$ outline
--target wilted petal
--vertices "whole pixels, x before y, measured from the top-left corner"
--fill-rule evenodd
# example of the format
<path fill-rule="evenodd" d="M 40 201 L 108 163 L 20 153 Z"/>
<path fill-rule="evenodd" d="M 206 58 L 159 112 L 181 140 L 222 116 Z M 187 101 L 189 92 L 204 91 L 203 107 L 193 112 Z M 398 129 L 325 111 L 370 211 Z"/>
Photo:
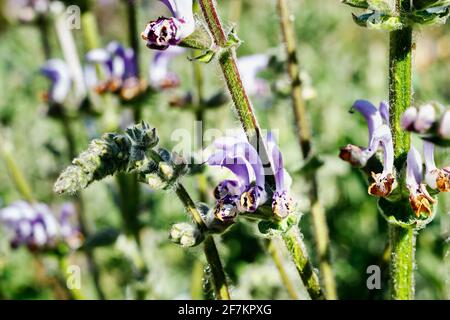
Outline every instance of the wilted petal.
<path fill-rule="evenodd" d="M 409 151 L 407 159 L 406 178 L 406 185 L 410 193 L 410 204 L 417 217 L 418 217 L 423 213 L 430 216 L 432 212 L 431 205 L 436 202 L 429 194 L 426 189 L 426 185 L 422 184 L 423 166 L 421 157 L 418 151 L 412 146 Z"/>
<path fill-rule="evenodd" d="M 375 174 L 377 173 L 372 172 L 372 177 L 374 181 L 369 187 L 367 192 L 371 195 L 381 197 L 388 197 L 391 193 L 394 187 L 395 179 L 394 175 L 390 173 L 386 174 L 381 173 Z"/>
<path fill-rule="evenodd" d="M 434 152 L 435 148 L 434 144 L 430 143 L 431 142 L 424 141 L 423 147 L 424 151 L 425 165 L 426 169 L 425 178 L 426 183 L 433 189 L 437 189 L 441 192 L 446 192 L 450 191 L 450 168 L 443 168 L 441 169 L 436 167 L 434 156 Z"/>
<path fill-rule="evenodd" d="M 372 156 L 368 153 L 366 148 L 363 148 L 355 145 L 349 144 L 346 146 L 341 148 L 340 151 L 339 157 L 343 160 L 350 163 L 353 166 L 358 167 L 362 167 L 366 166 L 368 160 L 368 156 Z"/>

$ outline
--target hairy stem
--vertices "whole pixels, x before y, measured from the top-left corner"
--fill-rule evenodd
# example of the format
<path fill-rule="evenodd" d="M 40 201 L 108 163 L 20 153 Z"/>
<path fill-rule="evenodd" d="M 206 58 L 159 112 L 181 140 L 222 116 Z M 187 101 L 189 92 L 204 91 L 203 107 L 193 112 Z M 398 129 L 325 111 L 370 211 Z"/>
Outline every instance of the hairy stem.
<path fill-rule="evenodd" d="M 12 154 L 12 146 L 8 144 L 4 141 L 0 131 L 0 156 L 2 157 L 11 179 L 17 190 L 25 200 L 31 203 L 35 201 L 32 190 L 25 177 L 21 170 L 17 164 Z"/>
<path fill-rule="evenodd" d="M 226 277 L 214 240 L 213 236 L 209 235 L 204 242 L 204 252 L 212 274 L 216 298 L 220 300 L 229 300 L 230 298 Z M 181 183 L 177 182 L 172 187 L 177 196 L 183 205 L 188 214 L 197 225 L 201 233 L 207 231 L 207 227 L 200 212 L 194 202 L 185 188 Z M 157 163 L 163 162 L 161 156 L 153 150 L 148 150 L 148 156 Z M 170 178 L 166 176 L 161 171 L 160 178 L 165 181 L 170 181 Z"/>
<path fill-rule="evenodd" d="M 220 300 L 229 300 L 230 298 L 226 277 L 214 240 L 212 236 L 208 236 L 204 242 L 204 252 L 212 273 L 215 290 L 216 298 Z M 174 185 L 174 190 L 180 200 L 183 204 L 186 210 L 202 231 L 206 230 L 207 228 L 204 222 L 201 214 L 190 196 L 182 184 L 178 183 Z"/>
<path fill-rule="evenodd" d="M 230 48 L 223 51 L 219 58 L 219 63 L 234 104 L 235 109 L 238 115 L 240 121 L 249 141 L 255 148 L 258 152 L 265 167 L 269 169 L 268 182 L 273 187 L 274 183 L 273 169 L 270 164 L 267 149 L 261 135 L 261 130 L 254 114 L 252 105 L 243 85 L 238 68 L 237 67 L 235 49 Z M 217 12 L 214 0 L 200 0 L 200 4 L 209 29 L 214 39 L 215 44 L 220 47 L 226 47 L 227 37 Z M 300 236 L 298 237 L 284 237 L 283 239 L 288 249 L 297 248 L 301 248 L 301 253 L 306 253 L 306 249 Z M 299 269 L 300 275 L 302 275 L 304 265 L 296 262 L 296 264 Z M 317 280 L 317 285 L 319 285 L 317 275 L 312 272 Z M 293 227 L 298 234 L 299 232 L 298 227 Z M 292 255 L 295 261 L 297 255 Z"/>
<path fill-rule="evenodd" d="M 270 164 L 267 148 L 264 142 L 258 122 L 254 114 L 251 102 L 244 88 L 237 65 L 235 50 L 233 47 L 222 51 L 219 57 L 219 63 L 234 104 L 235 109 L 238 115 L 240 121 L 249 141 L 255 148 L 258 152 L 265 168 L 270 170 L 267 180 L 269 184 L 274 185 L 273 169 Z M 227 36 L 217 13 L 214 0 L 200 0 L 202 11 L 214 40 L 215 44 L 219 47 L 226 48 Z"/>
<path fill-rule="evenodd" d="M 396 226 L 390 225 L 389 228 L 390 244 L 392 249 L 391 252 L 391 262 L 390 266 L 391 278 L 391 294 L 393 299 L 400 300 L 410 300 L 414 299 L 414 267 L 415 255 L 416 231 L 412 228 L 403 228 Z"/>
<path fill-rule="evenodd" d="M 137 24 L 137 9 L 136 0 L 128 0 L 124 2 L 126 2 L 127 10 L 128 34 L 128 39 L 130 47 L 133 49 L 135 57 L 135 66 L 138 79 L 140 72 L 139 65 L 139 34 Z M 142 112 L 140 104 L 137 104 L 133 106 L 134 119 L 136 123 L 140 121 L 142 117 Z"/>
<path fill-rule="evenodd" d="M 284 242 L 292 257 L 298 272 L 307 290 L 310 295 L 311 299 L 316 300 L 321 300 L 326 299 L 320 287 L 319 278 L 312 265 L 308 256 L 306 248 L 302 240 L 302 237 L 298 229 L 299 228 L 292 228 L 282 236 Z"/>
<path fill-rule="evenodd" d="M 303 100 L 300 76 L 300 69 L 298 61 L 297 46 L 294 26 L 286 0 L 278 0 L 277 5 L 281 29 L 283 35 L 287 57 L 287 67 L 291 82 L 291 92 L 292 104 L 298 140 L 304 160 L 312 157 L 312 141 L 305 101 Z M 332 300 L 337 299 L 336 285 L 333 270 L 331 264 L 330 244 L 328 228 L 326 220 L 325 212 L 319 200 L 317 175 L 314 171 L 309 178 L 309 195 L 314 231 L 317 255 L 327 298 Z"/>
<path fill-rule="evenodd" d="M 60 284 L 64 287 L 69 291 L 71 299 L 74 300 L 85 300 L 85 298 L 82 293 L 80 289 L 76 286 L 78 285 L 70 283 L 70 279 L 68 276 L 69 267 L 69 263 L 66 257 L 60 256 L 62 257 L 58 257 L 59 270 L 64 280 L 63 281 L 64 283 Z"/>
<path fill-rule="evenodd" d="M 216 299 L 223 300 L 231 300 L 228 288 L 226 276 L 220 259 L 216 245 L 212 236 L 208 236 L 204 242 L 204 250 L 209 266 L 210 266 L 213 280 L 215 289 L 215 293 Z"/>
<path fill-rule="evenodd" d="M 406 27 L 402 29 L 390 32 L 389 71 L 389 91 L 390 113 L 390 123 L 393 137 L 395 158 L 398 167 L 403 164 L 410 146 L 410 134 L 402 129 L 400 123 L 400 119 L 403 112 L 411 105 L 412 99 L 412 83 L 411 79 L 412 75 L 411 65 L 412 51 L 412 27 Z M 403 228 L 399 226 L 389 225 L 389 232 L 391 251 L 390 271 L 391 275 L 391 295 L 393 299 L 400 299 L 405 300 L 414 299 L 414 257 L 416 238 L 415 231 L 411 228 Z M 396 0 L 396 9 L 399 13 L 411 10 L 409 0 Z"/>

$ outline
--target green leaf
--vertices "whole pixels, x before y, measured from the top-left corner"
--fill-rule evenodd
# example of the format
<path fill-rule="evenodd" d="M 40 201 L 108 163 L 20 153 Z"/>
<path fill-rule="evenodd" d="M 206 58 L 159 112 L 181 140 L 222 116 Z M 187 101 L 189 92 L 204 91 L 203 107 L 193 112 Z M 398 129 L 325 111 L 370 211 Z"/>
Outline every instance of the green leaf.
<path fill-rule="evenodd" d="M 389 15 L 376 11 L 373 12 L 366 13 L 359 15 L 352 15 L 355 22 L 356 23 L 361 26 L 376 30 L 383 30 L 392 31 L 402 29 L 404 26 L 404 24 L 399 17 Z"/>
<path fill-rule="evenodd" d="M 366 1 L 369 3 L 369 9 L 385 13 L 393 13 L 391 12 L 395 9 L 393 6 L 393 1 L 385 0 L 370 0 Z"/>
<path fill-rule="evenodd" d="M 446 6 L 450 6 L 450 0 L 413 0 L 413 5 L 414 9 L 421 10 L 431 8 L 442 7 Z"/>
<path fill-rule="evenodd" d="M 427 25 L 431 25 L 444 24 L 449 16 L 450 8 L 448 7 L 441 7 L 432 10 L 430 9 L 419 11 L 414 11 L 412 14 L 408 15 L 408 19 L 414 23 L 418 24 Z"/>
<path fill-rule="evenodd" d="M 238 47 L 242 42 L 234 31 L 233 29 L 228 35 L 227 40 L 225 47 L 227 48 L 234 47 Z"/>
<path fill-rule="evenodd" d="M 367 9 L 369 6 L 368 1 L 364 0 L 343 0 L 342 3 L 345 4 L 349 5 L 349 6 L 358 8 Z"/>
<path fill-rule="evenodd" d="M 199 56 L 193 58 L 189 58 L 190 61 L 196 61 L 200 62 L 207 63 L 211 62 L 212 60 L 215 56 L 216 52 L 212 50 L 208 50 L 204 52 L 204 53 Z"/>

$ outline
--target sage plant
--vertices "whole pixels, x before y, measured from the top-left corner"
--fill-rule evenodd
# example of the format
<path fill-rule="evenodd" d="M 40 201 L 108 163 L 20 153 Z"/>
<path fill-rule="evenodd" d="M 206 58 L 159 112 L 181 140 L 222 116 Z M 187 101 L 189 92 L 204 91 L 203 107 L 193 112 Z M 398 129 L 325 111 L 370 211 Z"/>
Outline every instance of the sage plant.
<path fill-rule="evenodd" d="M 366 149 L 349 145 L 341 151 L 341 157 L 350 162 L 365 167 L 365 171 L 371 175 L 369 193 L 380 198 L 377 205 L 389 224 L 389 233 L 391 252 L 390 262 L 391 270 L 391 294 L 393 299 L 414 299 L 414 279 L 416 235 L 419 229 L 423 228 L 432 220 L 436 199 L 430 195 L 422 182 L 422 163 L 415 149 L 410 147 L 410 134 L 402 128 L 401 116 L 412 104 L 412 76 L 413 30 L 417 25 L 443 24 L 449 16 L 450 1 L 388 0 L 375 1 L 343 0 L 345 4 L 366 10 L 363 14 L 353 16 L 354 21 L 359 25 L 364 27 L 389 31 L 389 117 L 386 111 L 388 104 L 382 104 L 379 109 L 364 102 L 359 111 L 365 116 L 369 126 L 369 145 Z M 383 149 L 384 159 L 381 172 L 379 172 L 380 164 L 373 167 L 366 161 L 366 157 L 377 152 L 379 146 Z M 423 129 L 423 123 L 419 123 L 419 129 Z"/>
<path fill-rule="evenodd" d="M 300 275 L 312 299 L 320 299 L 324 297 L 319 284 L 318 277 L 311 265 L 297 227 L 297 220 L 292 212 L 291 199 L 277 181 L 280 177 L 271 160 L 272 158 L 267 147 L 268 141 L 264 141 L 257 119 L 253 113 L 252 106 L 240 76 L 235 55 L 235 49 L 240 45 L 240 40 L 233 30 L 225 31 L 218 15 L 214 1 L 209 0 L 199 2 L 206 22 L 208 32 L 213 38 L 209 41 L 212 45 L 201 48 L 205 50 L 204 54 L 194 59 L 201 62 L 210 62 L 213 58 L 217 57 L 240 121 L 242 125 L 249 144 L 256 150 L 257 158 L 253 160 L 269 166 L 269 173 L 263 182 L 259 173 L 254 185 L 248 185 L 243 181 L 237 184 L 238 194 L 226 192 L 229 188 L 236 184 L 226 182 L 217 189 L 218 202 L 216 208 L 217 215 L 225 222 L 233 221 L 237 214 L 236 199 L 238 195 L 240 205 L 244 211 L 256 211 L 260 203 L 265 203 L 265 193 L 269 190 L 269 195 L 274 196 L 274 207 L 270 209 L 260 226 L 264 233 L 275 234 L 282 237 L 291 253 Z M 192 1 L 163 1 L 174 14 L 175 18 L 161 18 L 148 24 L 142 36 L 149 48 L 162 50 L 166 49 L 171 45 L 189 45 L 188 37 L 197 30 L 191 28 L 198 25 L 198 33 L 204 31 L 204 23 L 191 18 Z M 176 23 L 180 17 L 189 17 L 186 22 L 190 27 Z M 221 161 L 225 160 L 219 158 L 218 163 L 213 163 L 222 165 Z M 257 169 L 253 163 L 253 169 L 256 174 Z M 189 30 L 186 35 L 182 30 Z M 241 175 L 236 175 L 242 179 Z"/>

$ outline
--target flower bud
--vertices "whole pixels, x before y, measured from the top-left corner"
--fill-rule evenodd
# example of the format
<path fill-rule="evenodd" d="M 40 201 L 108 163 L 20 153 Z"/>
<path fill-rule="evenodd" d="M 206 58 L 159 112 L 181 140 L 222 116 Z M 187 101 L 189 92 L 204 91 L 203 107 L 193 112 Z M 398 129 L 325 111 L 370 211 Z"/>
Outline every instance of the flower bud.
<path fill-rule="evenodd" d="M 204 240 L 204 236 L 202 232 L 195 226 L 191 224 L 187 223 L 179 223 L 172 226 L 169 236 L 169 238 L 171 241 L 184 247 L 193 247 L 199 244 Z"/>

